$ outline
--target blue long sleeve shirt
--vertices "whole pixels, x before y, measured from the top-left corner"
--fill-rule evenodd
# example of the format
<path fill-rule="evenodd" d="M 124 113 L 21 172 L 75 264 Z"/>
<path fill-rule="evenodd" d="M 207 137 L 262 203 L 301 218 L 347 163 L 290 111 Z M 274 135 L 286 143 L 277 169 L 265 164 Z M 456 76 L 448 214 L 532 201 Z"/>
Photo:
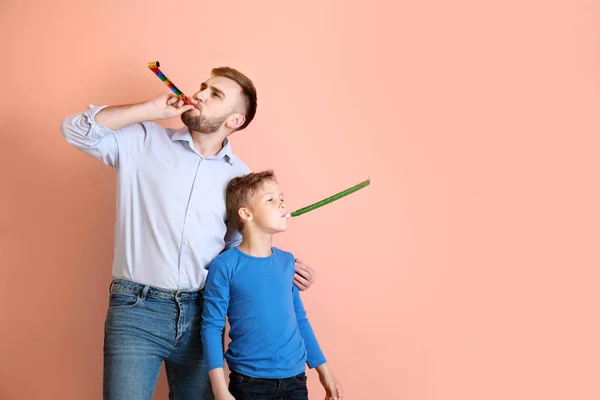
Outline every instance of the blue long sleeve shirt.
<path fill-rule="evenodd" d="M 297 288 L 293 282 L 295 264 L 293 254 L 273 248 L 271 256 L 261 258 L 247 255 L 234 246 L 220 255 L 210 264 L 204 294 L 204 303 L 201 333 L 207 370 L 224 367 L 222 339 L 226 316 L 229 320 L 231 342 L 225 357 L 231 370 L 251 377 L 270 379 L 291 377 L 304 372 L 306 363 L 311 369 L 326 362 L 308 319 Z"/>

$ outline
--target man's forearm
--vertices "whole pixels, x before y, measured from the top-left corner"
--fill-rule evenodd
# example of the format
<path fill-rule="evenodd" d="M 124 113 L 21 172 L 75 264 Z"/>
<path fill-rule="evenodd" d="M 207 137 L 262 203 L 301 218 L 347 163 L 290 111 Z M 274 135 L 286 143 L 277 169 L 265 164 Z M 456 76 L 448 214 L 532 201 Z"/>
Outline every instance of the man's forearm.
<path fill-rule="evenodd" d="M 116 130 L 135 124 L 153 120 L 158 118 L 157 107 L 150 102 L 144 102 L 130 105 L 109 106 L 103 109 L 95 116 L 96 122 L 112 130 Z"/>
<path fill-rule="evenodd" d="M 218 397 L 223 394 L 228 392 L 228 390 L 224 372 L 224 368 L 216 368 L 209 371 L 209 376 L 211 383 L 212 389 L 215 396 Z"/>

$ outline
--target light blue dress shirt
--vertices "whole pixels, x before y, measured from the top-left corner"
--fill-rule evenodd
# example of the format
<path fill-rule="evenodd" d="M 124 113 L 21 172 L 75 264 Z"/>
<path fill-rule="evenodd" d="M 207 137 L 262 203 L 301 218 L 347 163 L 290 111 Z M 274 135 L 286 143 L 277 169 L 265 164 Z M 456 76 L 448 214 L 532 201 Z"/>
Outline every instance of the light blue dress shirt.
<path fill-rule="evenodd" d="M 205 157 L 195 150 L 192 138 L 187 127 L 177 130 L 165 128 L 151 121 L 133 125 L 114 131 L 95 121 L 94 116 L 104 108 L 90 105 L 87 111 L 67 118 L 62 122 L 61 130 L 67 142 L 87 154 L 116 169 L 117 178 L 113 273 L 114 277 L 169 290 L 198 290 L 204 287 L 210 263 L 224 249 L 241 243 L 241 236 L 232 225 L 226 222 L 225 189 L 230 179 L 250 172 L 249 168 L 234 155 L 227 140 L 223 144 L 222 150 L 215 156 Z"/>

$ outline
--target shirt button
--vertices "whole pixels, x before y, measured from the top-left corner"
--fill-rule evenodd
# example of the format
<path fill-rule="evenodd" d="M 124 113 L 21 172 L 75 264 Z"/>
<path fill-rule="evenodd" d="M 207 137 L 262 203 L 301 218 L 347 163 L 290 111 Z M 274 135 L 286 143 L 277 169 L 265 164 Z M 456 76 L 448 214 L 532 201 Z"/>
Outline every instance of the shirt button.
<path fill-rule="evenodd" d="M 184 245 L 188 245 L 188 241 L 184 241 Z"/>
<path fill-rule="evenodd" d="M 188 215 L 191 216 L 193 215 L 193 212 L 189 212 Z"/>

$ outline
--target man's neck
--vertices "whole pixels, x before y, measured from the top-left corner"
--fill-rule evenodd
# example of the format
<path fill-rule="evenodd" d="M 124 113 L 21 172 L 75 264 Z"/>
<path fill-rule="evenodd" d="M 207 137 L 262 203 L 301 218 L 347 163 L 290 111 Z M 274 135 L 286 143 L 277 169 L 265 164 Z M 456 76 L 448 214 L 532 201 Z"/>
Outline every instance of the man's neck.
<path fill-rule="evenodd" d="M 223 148 L 223 144 L 227 136 L 226 133 L 217 132 L 209 134 L 206 134 L 193 131 L 190 131 L 193 141 L 195 149 L 204 157 L 209 157 L 217 155 Z"/>
<path fill-rule="evenodd" d="M 256 257 L 269 257 L 272 253 L 272 240 L 273 234 L 271 233 L 259 232 L 253 231 L 255 232 L 244 232 L 242 243 L 238 246 L 239 250 L 249 255 Z"/>

